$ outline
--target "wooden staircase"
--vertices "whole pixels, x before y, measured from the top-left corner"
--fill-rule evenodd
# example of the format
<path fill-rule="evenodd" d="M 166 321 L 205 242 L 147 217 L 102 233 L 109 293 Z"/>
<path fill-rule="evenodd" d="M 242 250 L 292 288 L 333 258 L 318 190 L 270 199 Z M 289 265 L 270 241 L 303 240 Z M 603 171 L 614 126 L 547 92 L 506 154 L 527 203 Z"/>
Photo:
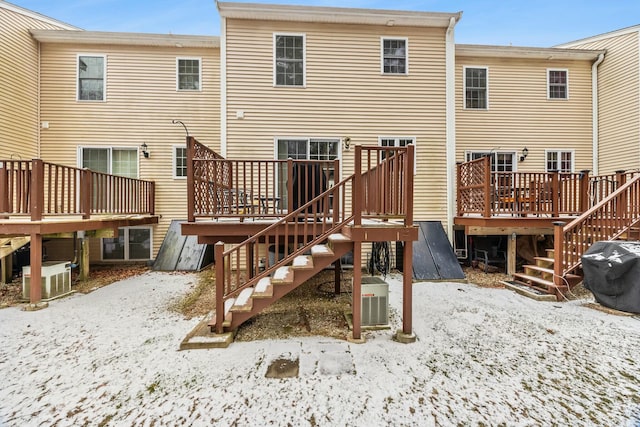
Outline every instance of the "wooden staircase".
<path fill-rule="evenodd" d="M 539 297 L 545 295 L 554 296 L 559 301 L 564 299 L 565 295 L 569 290 L 582 281 L 582 276 L 575 274 L 566 274 L 558 285 L 554 280 L 554 268 L 555 258 L 554 249 L 547 249 L 547 254 L 543 257 L 535 257 L 535 265 L 525 265 L 523 273 L 514 273 L 512 282 L 506 285 L 512 289 L 521 290 L 525 287 L 531 290 L 530 292 L 534 298 L 545 299 Z"/>
<path fill-rule="evenodd" d="M 0 283 L 5 283 L 11 280 L 11 260 L 6 258 L 14 252 L 30 242 L 30 236 L 20 236 L 16 237 L 0 238 Z"/>
<path fill-rule="evenodd" d="M 315 244 L 309 249 L 310 255 L 298 255 L 287 265 L 272 268 L 272 274 L 259 279 L 256 285 L 242 290 L 237 297 L 230 297 L 224 301 L 224 320 L 223 324 L 224 332 L 232 331 L 238 328 L 241 324 L 259 313 L 265 308 L 278 300 L 339 259 L 353 249 L 353 242 L 349 237 L 343 234 L 333 234 L 328 237 L 326 244 Z M 211 330 L 215 333 L 216 320 L 215 315 L 209 323 Z"/>

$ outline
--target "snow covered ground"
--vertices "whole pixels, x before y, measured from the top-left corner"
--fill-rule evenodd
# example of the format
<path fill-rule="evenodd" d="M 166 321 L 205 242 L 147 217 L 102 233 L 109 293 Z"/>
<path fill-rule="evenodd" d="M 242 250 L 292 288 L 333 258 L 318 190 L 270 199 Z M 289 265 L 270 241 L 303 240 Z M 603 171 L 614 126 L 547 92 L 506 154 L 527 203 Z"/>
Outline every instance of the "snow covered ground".
<path fill-rule="evenodd" d="M 0 309 L 0 426 L 66 425 L 292 425 L 369 426 L 392 425 L 498 425 L 635 426 L 640 422 L 640 321 L 633 317 L 614 316 L 582 306 L 581 302 L 553 303 L 531 301 L 510 291 L 455 283 L 415 283 L 414 288 L 414 329 L 419 341 L 410 345 L 392 341 L 392 331 L 370 332 L 366 344 L 354 344 L 322 337 L 232 344 L 228 349 L 178 351 L 179 343 L 198 321 L 188 321 L 167 310 L 168 305 L 195 283 L 195 276 L 152 272 L 108 286 L 87 295 L 77 295 L 51 302 L 49 308 L 36 312 L 22 312 L 18 308 Z M 299 374 L 296 378 L 279 379 L 264 378 L 269 363 L 280 358 L 299 359 Z M 400 281 L 391 277 L 391 301 L 395 314 L 400 312 Z"/>

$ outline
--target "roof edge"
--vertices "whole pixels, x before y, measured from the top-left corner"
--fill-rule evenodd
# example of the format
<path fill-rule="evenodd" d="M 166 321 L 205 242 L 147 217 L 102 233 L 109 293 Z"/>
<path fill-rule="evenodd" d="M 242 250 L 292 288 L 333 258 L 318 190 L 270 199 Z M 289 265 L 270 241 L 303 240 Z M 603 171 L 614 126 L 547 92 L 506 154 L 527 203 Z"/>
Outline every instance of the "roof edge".
<path fill-rule="evenodd" d="M 59 26 L 66 30 L 82 31 L 82 29 L 50 17 L 43 15 L 39 13 L 13 4 L 6 1 L 0 1 L 0 7 L 38 20 L 54 25 Z"/>
<path fill-rule="evenodd" d="M 555 60 L 588 60 L 592 61 L 597 59 L 599 55 L 606 53 L 606 50 L 576 49 L 548 48 L 513 46 L 481 45 L 463 44 L 456 44 L 456 56 L 496 57 L 509 58 L 523 58 Z"/>
<path fill-rule="evenodd" d="M 182 47 L 216 48 L 220 48 L 220 38 L 216 36 L 181 35 L 167 34 L 138 33 L 118 32 L 84 31 L 46 30 L 32 29 L 30 32 L 33 38 L 41 42 L 76 44 L 99 44 L 120 45 L 139 46 Z"/>
<path fill-rule="evenodd" d="M 640 32 L 640 25 L 635 25 L 633 26 L 627 27 L 620 29 L 611 31 L 597 35 L 588 37 L 565 43 L 554 46 L 560 48 L 568 48 L 579 45 L 598 41 L 622 35 L 624 35 L 636 32 Z"/>
<path fill-rule="evenodd" d="M 216 2 L 219 13 L 222 18 L 277 21 L 348 24 L 380 25 L 391 26 L 448 27 L 452 17 L 457 23 L 462 16 L 462 12 L 451 13 L 439 12 L 423 12 L 377 9 L 331 7 L 267 4 L 236 2 Z"/>

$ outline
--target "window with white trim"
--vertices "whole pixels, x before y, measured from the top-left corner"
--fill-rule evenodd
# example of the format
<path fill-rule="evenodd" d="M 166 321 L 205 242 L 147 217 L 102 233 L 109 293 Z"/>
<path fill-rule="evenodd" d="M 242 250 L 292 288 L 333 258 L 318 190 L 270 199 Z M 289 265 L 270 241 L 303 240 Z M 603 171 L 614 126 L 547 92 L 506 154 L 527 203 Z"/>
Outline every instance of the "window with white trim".
<path fill-rule="evenodd" d="M 79 147 L 79 166 L 83 168 L 88 168 L 94 171 L 132 178 L 138 178 L 138 148 L 109 147 Z"/>
<path fill-rule="evenodd" d="M 201 90 L 201 58 L 177 58 L 177 90 L 182 91 L 197 91 Z"/>
<path fill-rule="evenodd" d="M 564 69 L 547 69 L 548 91 L 548 99 L 568 99 L 568 70 Z"/>
<path fill-rule="evenodd" d="M 305 86 L 305 35 L 295 34 L 274 34 L 274 85 L 279 86 Z"/>
<path fill-rule="evenodd" d="M 102 260 L 114 261 L 117 260 L 147 260 L 151 259 L 152 240 L 152 231 L 150 227 L 126 227 L 118 229 L 118 237 L 102 239 Z"/>
<path fill-rule="evenodd" d="M 184 146 L 173 146 L 173 178 L 186 178 L 187 174 L 187 159 L 186 152 L 187 148 Z"/>
<path fill-rule="evenodd" d="M 408 38 L 381 38 L 382 74 L 399 74 L 403 75 L 408 74 Z"/>
<path fill-rule="evenodd" d="M 574 171 L 573 159 L 574 155 L 572 150 L 545 150 L 546 164 L 546 172 L 554 172 L 556 171 L 566 173 L 570 173 Z"/>
<path fill-rule="evenodd" d="M 463 78 L 464 84 L 464 109 L 488 109 L 488 67 L 464 67 L 464 74 Z"/>
<path fill-rule="evenodd" d="M 412 143 L 415 147 L 415 137 L 379 137 L 379 145 L 385 147 L 404 147 Z M 415 175 L 416 168 L 417 156 L 414 156 L 414 173 Z M 384 152 L 383 157 L 384 159 Z"/>
<path fill-rule="evenodd" d="M 471 161 L 486 157 L 490 157 L 491 167 L 492 172 L 511 172 L 516 170 L 516 152 L 499 152 L 491 150 L 489 151 L 466 151 L 466 161 Z"/>
<path fill-rule="evenodd" d="M 82 101 L 104 101 L 105 97 L 106 55 L 78 55 L 77 60 L 77 100 Z"/>

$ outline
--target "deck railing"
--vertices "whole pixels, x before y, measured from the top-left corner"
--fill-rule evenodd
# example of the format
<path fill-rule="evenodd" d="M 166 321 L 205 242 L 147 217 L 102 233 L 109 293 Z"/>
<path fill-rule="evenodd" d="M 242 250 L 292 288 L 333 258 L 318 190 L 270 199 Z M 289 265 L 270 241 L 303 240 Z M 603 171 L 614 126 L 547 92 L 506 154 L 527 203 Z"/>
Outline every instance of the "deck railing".
<path fill-rule="evenodd" d="M 516 216 L 520 217 L 533 216 L 555 217 L 562 216 L 579 216 L 600 200 L 606 197 L 631 175 L 622 173 L 609 176 L 592 177 L 587 170 L 576 173 L 544 172 L 491 172 L 490 158 L 486 157 L 457 165 L 457 210 L 459 216 L 470 215 L 477 215 L 488 218 L 498 216 Z"/>
<path fill-rule="evenodd" d="M 559 278 L 574 271 L 581 263 L 581 257 L 591 245 L 597 241 L 603 241 L 615 239 L 627 232 L 640 221 L 640 176 L 635 176 L 625 183 L 603 200 L 566 225 L 562 222 L 556 223 L 554 243 L 555 255 L 555 276 Z"/>
<path fill-rule="evenodd" d="M 46 162 L 38 159 L 28 161 L 20 160 L 0 160 L 0 217 L 27 215 L 36 222 L 46 216 L 63 215 L 80 215 L 86 220 L 93 214 L 154 214 L 155 196 L 153 182 L 100 173 L 86 169 L 82 169 Z"/>

